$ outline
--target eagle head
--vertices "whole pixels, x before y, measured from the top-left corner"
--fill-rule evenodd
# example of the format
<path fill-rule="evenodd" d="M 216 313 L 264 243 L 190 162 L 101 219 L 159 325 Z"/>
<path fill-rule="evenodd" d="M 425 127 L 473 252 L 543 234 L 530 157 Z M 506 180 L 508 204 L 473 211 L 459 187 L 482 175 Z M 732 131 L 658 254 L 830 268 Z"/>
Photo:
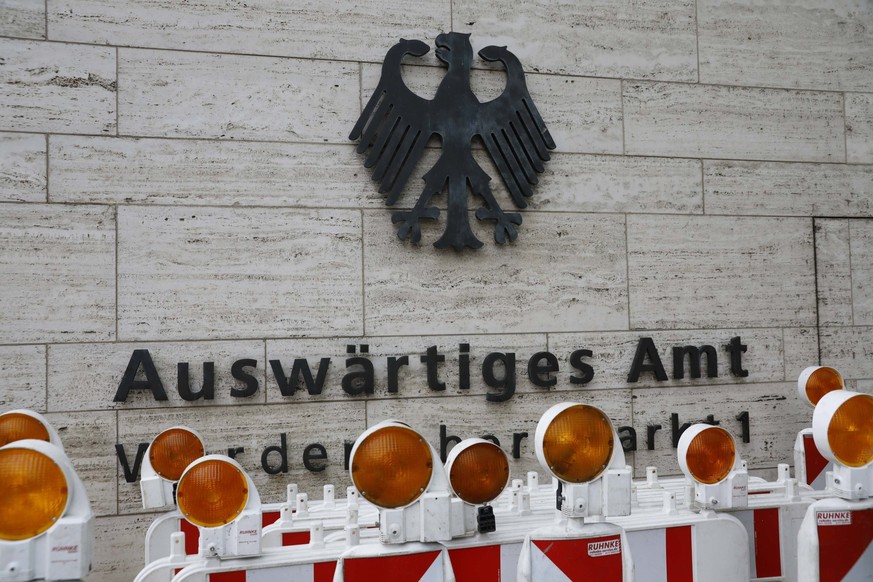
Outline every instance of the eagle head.
<path fill-rule="evenodd" d="M 471 34 L 453 32 L 438 34 L 435 42 L 437 49 L 435 53 L 438 59 L 448 65 L 463 65 L 467 67 L 472 66 L 473 50 L 469 39 Z"/>

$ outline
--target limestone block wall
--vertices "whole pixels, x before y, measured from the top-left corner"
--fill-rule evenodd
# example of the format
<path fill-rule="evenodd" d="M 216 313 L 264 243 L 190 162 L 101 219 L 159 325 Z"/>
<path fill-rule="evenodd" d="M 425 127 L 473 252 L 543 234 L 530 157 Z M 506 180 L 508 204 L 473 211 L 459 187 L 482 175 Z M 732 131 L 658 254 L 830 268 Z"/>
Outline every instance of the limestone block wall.
<path fill-rule="evenodd" d="M 790 462 L 793 437 L 812 414 L 795 396 L 794 383 L 801 368 L 814 363 L 837 366 L 856 390 L 873 391 L 873 4 L 868 0 L 604 0 L 495 2 L 482 0 L 280 1 L 0 0 L 0 407 L 44 411 L 60 432 L 99 515 L 94 580 L 129 580 L 141 566 L 142 538 L 152 516 L 140 507 L 138 482 L 127 482 L 114 447 L 122 444 L 129 459 L 162 428 L 183 423 L 199 429 L 212 452 L 236 446 L 266 501 L 279 501 L 288 481 L 316 494 L 326 481 L 345 488 L 344 444 L 384 417 L 404 418 L 439 446 L 441 436 L 493 435 L 509 453 L 519 432 L 531 435 L 546 407 L 568 399 L 598 404 L 620 425 L 635 428 L 638 448 L 626 455 L 639 476 L 651 464 L 667 475 L 679 472 L 671 439 L 671 416 L 688 423 L 711 414 L 739 438 L 739 413 L 748 412 L 751 438 L 739 448 L 757 474 L 771 475 L 778 462 Z M 471 33 L 474 47 L 505 44 L 523 61 L 531 93 L 557 143 L 513 245 L 496 246 L 488 224 L 473 225 L 485 247 L 459 254 L 432 248 L 445 222 L 425 226 L 421 246 L 397 240 L 388 209 L 347 136 L 379 78 L 383 54 L 401 37 L 427 41 L 449 29 Z M 134 350 L 148 350 L 168 395 L 164 402 L 139 389 L 121 403 L 113 400 Z M 671 347 L 708 344 L 718 348 L 718 377 L 673 379 Z M 316 373 L 321 358 L 331 358 L 320 394 L 282 392 L 280 380 L 304 357 Z M 639 338 L 651 337 L 670 376 L 663 382 L 650 373 L 627 382 Z M 408 86 L 431 97 L 443 72 L 432 53 L 402 71 Z M 350 394 L 341 387 L 351 357 L 370 358 L 376 375 L 373 394 Z M 203 362 L 214 363 L 214 398 L 185 401 L 177 390 L 177 364 L 187 362 L 194 391 L 203 385 Z M 527 375 L 528 359 L 546 350 L 558 358 L 554 387 L 538 387 Z M 482 100 L 499 95 L 506 76 L 479 60 L 471 82 Z M 286 435 L 289 472 L 271 476 L 261 466 L 261 453 Z M 503 402 L 510 363 L 497 365 L 489 386 L 481 370 L 490 353 L 515 354 L 515 391 Z M 438 149 L 426 153 L 398 206 L 411 207 Z M 422 357 L 432 345 L 446 358 L 438 367 L 441 392 L 429 387 Z M 537 469 L 532 442 L 521 437 L 512 473 Z M 747 377 L 734 375 L 724 344 L 740 335 Z M 311 443 L 323 444 L 327 457 L 313 473 L 303 465 L 303 450 Z M 232 396 L 246 385 L 231 371 L 238 360 L 254 361 L 245 371 L 258 387 L 246 397 Z M 476 150 L 499 199 L 509 208 L 509 197 L 483 150 Z M 582 348 L 595 375 L 584 385 L 571 355 Z M 387 359 L 405 356 L 392 393 Z M 648 449 L 647 426 L 662 425 Z M 469 387 L 459 362 L 469 358 Z"/>

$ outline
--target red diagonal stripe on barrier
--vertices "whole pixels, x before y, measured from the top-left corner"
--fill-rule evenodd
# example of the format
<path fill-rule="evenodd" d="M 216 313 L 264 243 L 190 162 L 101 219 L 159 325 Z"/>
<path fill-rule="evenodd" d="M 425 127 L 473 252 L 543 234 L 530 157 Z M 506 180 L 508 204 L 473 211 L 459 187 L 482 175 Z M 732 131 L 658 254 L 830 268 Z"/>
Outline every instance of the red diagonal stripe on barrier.
<path fill-rule="evenodd" d="M 844 513 L 839 511 L 831 511 L 819 510 L 816 516 L 819 541 L 819 562 L 820 582 L 840 582 L 846 576 L 868 547 L 873 541 L 873 509 L 845 512 L 850 515 L 850 523 L 835 525 L 822 525 L 822 514 Z"/>
<path fill-rule="evenodd" d="M 369 558 L 353 558 L 344 560 L 344 573 L 346 582 L 369 582 L 379 580 L 390 580 L 394 582 L 419 582 L 422 577 L 435 560 L 439 558 L 441 552 L 437 550 L 429 552 Z"/>
<path fill-rule="evenodd" d="M 825 459 L 815 445 L 813 435 L 803 434 L 803 440 L 804 454 L 806 469 L 807 484 L 812 484 L 825 468 L 829 461 Z"/>
<path fill-rule="evenodd" d="M 666 564 L 668 582 L 693 582 L 692 535 L 692 526 L 681 526 L 666 528 Z"/>
<path fill-rule="evenodd" d="M 782 575 L 781 568 L 781 557 L 779 515 L 779 508 L 754 510 L 754 535 L 756 574 L 758 578 L 778 577 Z"/>
<path fill-rule="evenodd" d="M 552 540 L 531 540 L 534 545 L 563 573 L 572 581 L 621 582 L 623 569 L 621 551 L 603 555 L 597 555 L 597 550 L 590 551 L 589 545 L 596 547 L 597 543 L 620 541 L 619 535 L 605 537 L 582 539 Z"/>
<path fill-rule="evenodd" d="M 455 575 L 456 582 L 500 582 L 501 549 L 499 545 L 457 549 L 450 549 L 449 555 Z"/>

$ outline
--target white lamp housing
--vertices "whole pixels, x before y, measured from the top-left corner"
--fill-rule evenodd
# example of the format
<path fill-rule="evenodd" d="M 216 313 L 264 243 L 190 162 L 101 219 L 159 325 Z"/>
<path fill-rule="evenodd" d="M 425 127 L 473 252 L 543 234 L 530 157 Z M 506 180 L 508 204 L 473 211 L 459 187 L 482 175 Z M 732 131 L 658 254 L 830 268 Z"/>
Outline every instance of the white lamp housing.
<path fill-rule="evenodd" d="M 748 475 L 746 462 L 740 459 L 736 452 L 736 443 L 732 435 L 720 427 L 699 423 L 691 426 L 683 432 L 678 444 L 678 459 L 679 465 L 684 474 L 694 482 L 695 499 L 698 504 L 708 508 L 732 508 L 748 506 Z M 698 480 L 688 462 L 689 447 L 697 436 L 708 430 L 718 430 L 732 440 L 734 452 L 732 466 L 725 477 L 714 483 L 705 483 Z"/>
<path fill-rule="evenodd" d="M 86 578 L 91 568 L 94 539 L 94 518 L 84 485 L 61 448 L 45 441 L 28 439 L 10 443 L 0 449 L 28 449 L 46 456 L 60 468 L 67 484 L 67 503 L 62 515 L 52 526 L 42 533 L 29 539 L 13 541 L 0 540 L 0 582 L 25 582 L 33 580 L 65 580 Z"/>
<path fill-rule="evenodd" d="M 444 467 L 439 461 L 439 456 L 436 450 L 419 435 L 430 451 L 433 462 L 430 481 L 418 497 L 404 507 L 390 508 L 381 507 L 370 499 L 379 508 L 380 540 L 386 544 L 399 544 L 413 541 L 422 542 L 434 542 L 450 540 L 454 537 L 475 533 L 475 521 L 470 532 L 464 513 L 464 502 L 452 496 Z M 350 471 L 355 465 L 356 454 L 367 438 L 383 429 L 394 427 L 401 427 L 413 431 L 408 425 L 396 420 L 385 420 L 368 429 L 358 437 L 351 451 L 350 458 Z M 363 491 L 359 493 L 367 499 Z"/>
<path fill-rule="evenodd" d="M 572 518 L 625 516 L 631 514 L 631 500 L 632 468 L 627 465 L 620 439 L 613 425 L 609 422 L 613 437 L 613 450 L 606 469 L 589 482 L 577 483 L 562 480 L 550 467 L 544 451 L 544 438 L 549 427 L 561 413 L 580 404 L 569 402 L 565 402 L 553 406 L 544 413 L 538 422 L 535 435 L 535 451 L 538 460 L 543 467 L 560 482 L 560 510 L 564 517 Z"/>
<path fill-rule="evenodd" d="M 823 366 L 809 366 L 802 371 L 798 378 L 797 387 L 799 396 L 802 401 L 815 408 L 816 404 L 810 400 L 810 396 L 807 389 L 807 385 L 814 374 L 820 370 L 822 370 L 827 373 L 831 373 L 839 379 L 840 383 L 840 390 L 845 387 L 841 377 L 837 371 L 832 368 Z"/>
<path fill-rule="evenodd" d="M 208 462 L 222 462 L 234 467 L 245 479 L 248 493 L 246 502 L 240 513 L 226 524 L 214 527 L 206 527 L 198 524 L 194 514 L 186 514 L 180 503 L 180 512 L 199 529 L 199 555 L 205 557 L 229 558 L 234 557 L 256 555 L 261 552 L 261 540 L 262 520 L 261 501 L 256 486 L 250 477 L 234 459 L 221 455 L 212 454 L 199 458 L 188 466 L 179 481 L 178 492 L 197 495 L 197 490 L 188 490 L 189 484 L 185 483 L 187 477 L 201 465 Z"/>
<path fill-rule="evenodd" d="M 857 399 L 873 399 L 870 395 L 843 390 L 827 393 L 821 398 L 815 408 L 813 416 L 813 437 L 817 448 L 824 457 L 833 463 L 833 472 L 828 472 L 826 489 L 843 499 L 852 500 L 860 500 L 873 496 L 873 458 L 868 459 L 866 463 L 858 467 L 849 466 L 842 462 L 833 449 L 833 444 L 829 437 L 829 429 L 839 408 L 850 401 Z M 868 418 L 865 425 L 857 428 L 860 430 L 873 431 L 873 418 Z"/>

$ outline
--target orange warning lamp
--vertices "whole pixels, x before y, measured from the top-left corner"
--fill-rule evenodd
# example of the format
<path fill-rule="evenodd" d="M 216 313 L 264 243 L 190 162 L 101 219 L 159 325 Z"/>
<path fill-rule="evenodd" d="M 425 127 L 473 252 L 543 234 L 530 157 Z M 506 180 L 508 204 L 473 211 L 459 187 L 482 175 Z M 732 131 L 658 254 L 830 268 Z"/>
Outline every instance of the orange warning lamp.
<path fill-rule="evenodd" d="M 177 491 L 178 508 L 188 521 L 203 527 L 217 527 L 225 525 L 240 515 L 248 501 L 248 486 L 246 478 L 241 468 L 223 458 L 214 458 L 193 465 L 190 471 L 185 471 L 185 479 L 179 481 Z"/>
<path fill-rule="evenodd" d="M 61 467 L 48 456 L 33 449 L 15 447 L 0 450 L 0 480 L 4 485 L 4 493 L 0 510 L 0 539 L 10 541 L 24 540 L 42 534 L 60 518 L 66 509 L 69 498 L 67 480 Z"/>
<path fill-rule="evenodd" d="M 361 435 L 352 451 L 350 461 L 352 481 L 362 496 L 378 507 L 392 509 L 407 506 L 417 500 L 424 492 L 430 483 L 433 473 L 433 453 L 423 437 L 406 425 L 399 423 L 390 423 L 383 426 L 377 426 Z"/>
<path fill-rule="evenodd" d="M 148 457 L 152 467 L 158 475 L 169 481 L 178 481 L 187 466 L 195 460 L 205 455 L 204 445 L 198 435 L 193 431 L 184 427 L 174 427 L 161 432 L 152 442 L 148 451 Z"/>
<path fill-rule="evenodd" d="M 624 452 L 612 423 L 607 415 L 597 407 L 585 404 L 567 402 L 552 406 L 539 420 L 535 435 L 535 445 L 536 455 L 541 465 L 562 483 L 561 511 L 569 517 L 585 517 L 595 515 L 628 515 L 630 510 L 631 469 L 625 463 Z"/>
<path fill-rule="evenodd" d="M 176 493 L 179 510 L 186 519 L 200 529 L 199 555 L 224 557 L 254 555 L 261 551 L 261 501 L 255 485 L 237 461 L 226 456 L 213 454 L 202 457 L 192 462 L 184 471 L 179 479 Z"/>
<path fill-rule="evenodd" d="M 607 467 L 612 456 L 615 444 L 612 425 L 608 417 L 600 410 L 592 406 L 578 404 L 562 409 L 547 426 L 542 441 L 542 456 L 551 472 L 563 481 L 577 483 L 588 482 L 598 477 Z"/>
<path fill-rule="evenodd" d="M 745 461 L 738 459 L 735 440 L 731 434 L 721 427 L 700 423 L 687 428 L 679 439 L 678 448 L 678 462 L 683 473 L 695 482 L 695 496 L 698 503 L 708 507 L 741 507 L 748 504 L 748 476 Z"/>
<path fill-rule="evenodd" d="M 804 369 L 801 373 L 798 379 L 798 392 L 801 399 L 805 402 L 814 407 L 824 395 L 832 391 L 845 389 L 845 384 L 843 378 L 835 368 L 821 366 L 811 366 Z"/>
<path fill-rule="evenodd" d="M 172 505 L 175 501 L 173 493 L 174 485 L 180 478 L 185 469 L 194 461 L 204 456 L 205 450 L 202 440 L 198 433 L 187 427 L 178 426 L 164 430 L 153 439 L 148 448 L 142 465 L 140 485 L 144 508 L 154 508 Z"/>
<path fill-rule="evenodd" d="M 42 439 L 17 439 L 0 448 L 0 564 L 5 572 L 14 573 L 14 580 L 48 579 L 52 580 L 84 578 L 90 571 L 93 542 L 93 515 L 84 486 L 61 448 Z M 28 433 L 44 437 L 54 431 L 47 425 L 41 425 L 26 414 L 16 417 L 7 413 L 2 420 L 4 436 Z M 9 430 L 10 425 L 17 425 L 14 430 Z"/>
<path fill-rule="evenodd" d="M 61 441 L 56 431 L 42 415 L 28 410 L 19 409 L 0 414 L 0 446 L 4 446 L 12 442 L 27 439 L 33 439 L 52 443 L 63 450 Z"/>
<path fill-rule="evenodd" d="M 478 438 L 464 440 L 453 447 L 447 459 L 446 470 L 452 490 L 458 497 L 467 503 L 475 505 L 489 503 L 499 496 L 509 482 L 510 474 L 508 457 L 502 449 L 491 441 Z"/>
<path fill-rule="evenodd" d="M 847 499 L 862 499 L 873 496 L 873 396 L 844 390 L 827 393 L 818 401 L 813 416 L 813 435 L 816 446 L 823 456 L 834 463 L 834 471 L 828 475 L 828 489 Z"/>

